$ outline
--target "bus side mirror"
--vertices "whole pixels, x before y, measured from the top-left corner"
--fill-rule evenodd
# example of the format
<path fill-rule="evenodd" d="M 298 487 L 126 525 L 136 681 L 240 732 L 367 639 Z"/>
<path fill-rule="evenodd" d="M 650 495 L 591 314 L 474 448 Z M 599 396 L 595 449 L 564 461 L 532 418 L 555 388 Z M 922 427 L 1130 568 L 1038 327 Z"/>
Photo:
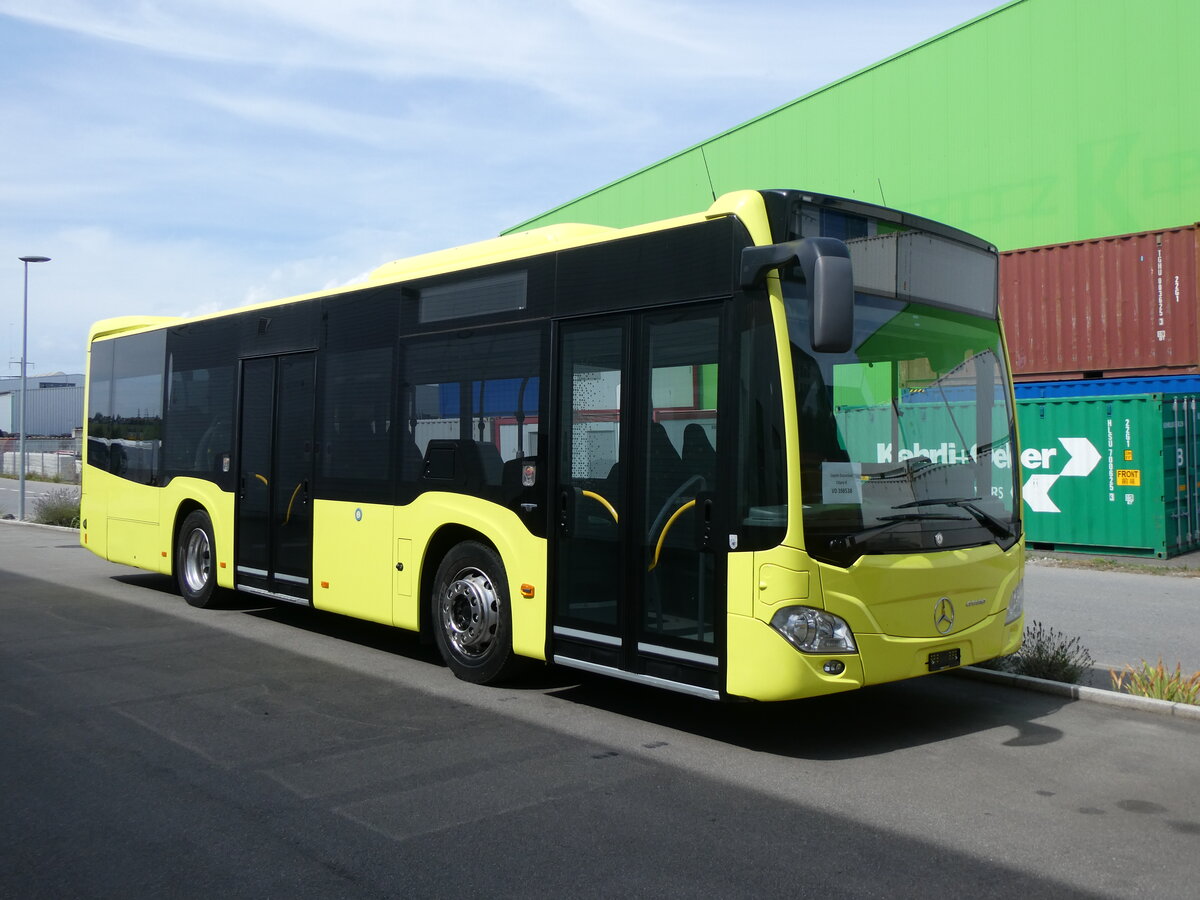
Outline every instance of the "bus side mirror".
<path fill-rule="evenodd" d="M 755 286 L 768 269 L 800 265 L 812 304 L 811 319 L 811 341 L 814 351 L 830 353 L 843 353 L 850 350 L 853 342 L 853 318 L 854 294 L 852 265 L 846 244 L 834 238 L 806 238 L 780 244 L 745 248 L 742 253 L 740 285 L 743 289 Z"/>

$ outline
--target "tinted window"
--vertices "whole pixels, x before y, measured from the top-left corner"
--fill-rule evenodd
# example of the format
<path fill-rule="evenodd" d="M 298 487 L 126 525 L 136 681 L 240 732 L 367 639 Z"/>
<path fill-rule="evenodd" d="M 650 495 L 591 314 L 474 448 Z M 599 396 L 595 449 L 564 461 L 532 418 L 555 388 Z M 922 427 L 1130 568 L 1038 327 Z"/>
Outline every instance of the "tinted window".
<path fill-rule="evenodd" d="M 402 456 L 416 464 L 403 468 L 407 496 L 421 490 L 445 490 L 469 493 L 512 505 L 527 497 L 530 487 L 523 482 L 523 466 L 533 464 L 536 491 L 544 480 L 540 465 L 541 379 L 545 349 L 545 330 L 508 330 L 491 329 L 464 332 L 411 343 L 406 349 L 403 383 L 401 432 Z"/>
<path fill-rule="evenodd" d="M 526 271 L 475 278 L 459 282 L 422 288 L 419 294 L 419 321 L 423 323 L 512 311 L 524 310 L 527 304 L 528 282 Z"/>
<path fill-rule="evenodd" d="M 94 377 L 89 412 L 89 463 L 132 481 L 149 484 L 158 483 L 163 419 L 163 373 L 166 333 L 161 331 L 124 337 L 94 345 L 92 362 Z M 104 403 L 103 371 L 108 365 L 106 358 L 111 359 L 111 401 Z"/>
<path fill-rule="evenodd" d="M 87 464 L 108 471 L 110 464 L 108 439 L 110 435 L 111 414 L 111 398 L 114 341 L 100 341 L 92 344 L 90 355 L 89 388 L 87 419 Z"/>
<path fill-rule="evenodd" d="M 225 482 L 232 477 L 233 431 L 234 408 L 236 392 L 236 361 L 232 343 L 234 332 L 232 322 L 219 320 L 190 325 L 170 332 L 168 338 L 168 379 L 163 451 L 164 469 L 167 473 L 206 478 L 228 488 Z"/>
<path fill-rule="evenodd" d="M 377 292 L 365 295 L 326 301 L 326 331 L 319 392 L 320 452 L 318 470 L 320 495 L 327 498 L 392 503 L 392 450 L 394 434 L 395 343 L 398 325 L 398 308 L 394 298 Z"/>

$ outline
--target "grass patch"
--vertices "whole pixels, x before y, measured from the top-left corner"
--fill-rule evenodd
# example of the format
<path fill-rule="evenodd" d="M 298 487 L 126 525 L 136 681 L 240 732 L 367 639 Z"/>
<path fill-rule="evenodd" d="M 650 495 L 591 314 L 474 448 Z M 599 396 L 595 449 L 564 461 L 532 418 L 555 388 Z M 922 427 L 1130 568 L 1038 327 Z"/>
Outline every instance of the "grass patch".
<path fill-rule="evenodd" d="M 1127 665 L 1121 672 L 1110 671 L 1114 690 L 1127 692 L 1132 695 L 1200 706 L 1200 671 L 1188 676 L 1182 673 L 1181 664 L 1177 664 L 1173 672 L 1167 669 L 1161 658 L 1155 667 L 1144 660 L 1137 666 Z"/>
<path fill-rule="evenodd" d="M 47 476 L 31 472 L 26 472 L 26 482 L 35 482 L 65 484 L 78 484 L 80 479 L 65 479 L 59 476 Z M 16 481 L 19 480 L 18 474 L 2 473 L 0 477 Z"/>
<path fill-rule="evenodd" d="M 1183 564 L 1170 564 L 1160 563 L 1156 565 L 1138 561 L 1136 557 L 1125 559 L 1116 559 L 1109 557 L 1077 556 L 1064 554 L 1052 556 L 1041 555 L 1035 550 L 1030 550 L 1026 560 L 1031 563 L 1059 567 L 1162 576 L 1191 577 L 1200 577 L 1200 568 Z"/>

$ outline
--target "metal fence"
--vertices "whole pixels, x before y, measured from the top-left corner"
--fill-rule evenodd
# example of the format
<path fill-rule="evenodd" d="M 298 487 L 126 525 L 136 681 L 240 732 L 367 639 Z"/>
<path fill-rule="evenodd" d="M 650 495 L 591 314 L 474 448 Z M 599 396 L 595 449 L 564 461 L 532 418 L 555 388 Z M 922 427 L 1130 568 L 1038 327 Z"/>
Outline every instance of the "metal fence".
<path fill-rule="evenodd" d="M 80 482 L 81 460 L 81 438 L 31 439 L 26 439 L 25 456 L 25 475 L 68 483 Z M 0 439 L 0 474 L 9 477 L 18 477 L 20 470 L 19 437 L 8 436 Z"/>

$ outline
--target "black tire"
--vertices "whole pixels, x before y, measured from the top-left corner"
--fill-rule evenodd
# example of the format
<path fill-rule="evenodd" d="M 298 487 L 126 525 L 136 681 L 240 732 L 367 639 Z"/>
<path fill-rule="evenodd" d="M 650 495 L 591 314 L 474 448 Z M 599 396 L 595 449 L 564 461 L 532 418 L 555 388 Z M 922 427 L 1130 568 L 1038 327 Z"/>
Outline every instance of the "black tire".
<path fill-rule="evenodd" d="M 506 576 L 502 561 L 492 548 L 474 541 L 467 541 L 457 545 L 444 557 L 436 573 L 431 608 L 437 646 L 446 664 L 458 678 L 475 684 L 492 684 L 510 677 L 520 664 L 512 649 L 511 610 Z"/>
<path fill-rule="evenodd" d="M 218 595 L 215 562 L 215 540 L 211 520 L 204 510 L 195 510 L 186 517 L 180 530 L 175 550 L 175 579 L 179 591 L 189 605 L 200 608 L 210 608 L 216 605 L 216 599 Z"/>

